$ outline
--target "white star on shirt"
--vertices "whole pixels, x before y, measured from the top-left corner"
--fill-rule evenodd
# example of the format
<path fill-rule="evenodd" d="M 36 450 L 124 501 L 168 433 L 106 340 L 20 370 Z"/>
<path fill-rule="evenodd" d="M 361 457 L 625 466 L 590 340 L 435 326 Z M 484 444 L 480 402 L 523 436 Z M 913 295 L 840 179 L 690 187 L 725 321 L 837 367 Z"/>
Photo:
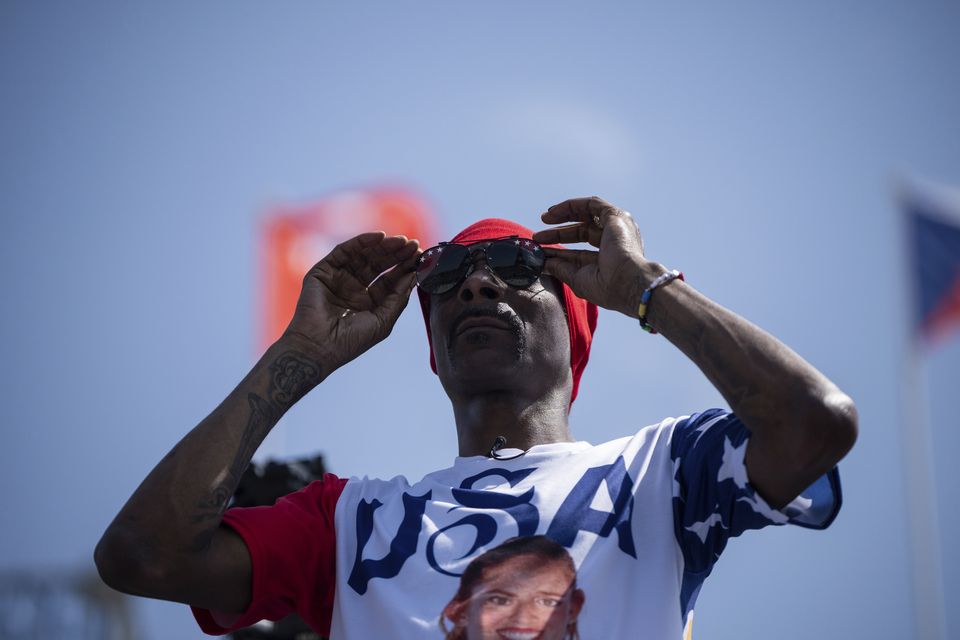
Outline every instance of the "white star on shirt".
<path fill-rule="evenodd" d="M 718 483 L 726 479 L 732 479 L 738 488 L 742 489 L 747 486 L 748 479 L 744 462 L 745 451 L 748 440 L 746 440 L 738 447 L 734 447 L 729 437 L 725 437 L 722 464 L 718 472 L 717 481 Z"/>
<path fill-rule="evenodd" d="M 751 507 L 753 511 L 775 524 L 783 524 L 789 521 L 789 518 L 781 512 L 773 509 L 758 495 L 751 496 L 743 496 L 738 499 L 738 502 L 745 502 Z"/>
<path fill-rule="evenodd" d="M 705 422 L 696 428 L 695 430 L 698 434 L 693 446 L 696 447 L 700 440 L 707 430 L 728 416 L 728 414 L 722 414 L 714 418 Z"/>
<path fill-rule="evenodd" d="M 717 481 L 720 482 L 726 479 L 732 479 L 738 488 L 743 489 L 747 488 L 748 479 L 744 459 L 746 447 L 749 440 L 745 440 L 739 447 L 734 447 L 729 437 L 725 437 L 724 446 L 723 461 L 718 473 Z M 749 493 L 738 498 L 737 501 L 747 503 L 753 511 L 775 524 L 784 524 L 790 519 L 783 513 L 770 507 L 760 496 L 751 491 Z"/>
<path fill-rule="evenodd" d="M 702 522 L 697 522 L 687 527 L 685 529 L 695 534 L 701 541 L 701 543 L 705 543 L 706 538 L 711 528 L 718 524 L 724 529 L 728 528 L 723 523 L 722 518 L 719 512 L 715 512 Z"/>

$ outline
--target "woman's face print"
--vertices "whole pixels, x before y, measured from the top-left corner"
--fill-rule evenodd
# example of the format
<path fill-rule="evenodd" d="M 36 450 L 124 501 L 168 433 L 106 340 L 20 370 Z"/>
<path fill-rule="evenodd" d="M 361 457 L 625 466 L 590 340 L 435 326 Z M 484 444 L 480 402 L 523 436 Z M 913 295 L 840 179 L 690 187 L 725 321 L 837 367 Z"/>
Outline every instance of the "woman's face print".
<path fill-rule="evenodd" d="M 571 588 L 575 578 L 563 564 L 558 562 L 546 562 L 534 556 L 517 556 L 484 571 L 483 581 L 478 585 L 461 613 L 466 615 L 466 636 L 468 640 L 562 640 L 569 624 L 576 619 L 583 602 L 583 593 Z"/>

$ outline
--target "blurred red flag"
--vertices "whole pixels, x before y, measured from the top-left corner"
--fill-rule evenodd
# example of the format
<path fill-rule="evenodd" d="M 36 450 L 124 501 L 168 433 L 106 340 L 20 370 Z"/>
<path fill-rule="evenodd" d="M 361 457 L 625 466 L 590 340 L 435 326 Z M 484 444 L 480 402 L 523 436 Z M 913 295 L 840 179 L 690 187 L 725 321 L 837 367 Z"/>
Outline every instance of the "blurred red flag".
<path fill-rule="evenodd" d="M 291 318 L 298 298 L 303 277 L 309 268 L 329 253 L 335 245 L 362 232 L 380 230 L 389 235 L 405 235 L 419 240 L 422 247 L 435 244 L 436 228 L 434 216 L 426 200 L 412 190 L 399 187 L 381 187 L 338 192 L 317 201 L 299 205 L 281 205 L 269 212 L 262 222 L 260 233 L 260 324 L 259 349 L 265 349 L 280 336 Z"/>

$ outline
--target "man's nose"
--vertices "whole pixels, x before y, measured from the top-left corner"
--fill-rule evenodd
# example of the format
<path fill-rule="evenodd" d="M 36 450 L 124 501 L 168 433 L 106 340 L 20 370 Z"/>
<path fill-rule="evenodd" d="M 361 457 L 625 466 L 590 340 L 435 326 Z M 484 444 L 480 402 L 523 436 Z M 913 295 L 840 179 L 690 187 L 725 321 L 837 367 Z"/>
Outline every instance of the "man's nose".
<path fill-rule="evenodd" d="M 496 301 L 503 297 L 503 290 L 504 284 L 492 273 L 484 260 L 480 257 L 474 265 L 472 270 L 461 285 L 458 295 L 461 301 L 467 302 L 477 300 L 487 300 Z"/>

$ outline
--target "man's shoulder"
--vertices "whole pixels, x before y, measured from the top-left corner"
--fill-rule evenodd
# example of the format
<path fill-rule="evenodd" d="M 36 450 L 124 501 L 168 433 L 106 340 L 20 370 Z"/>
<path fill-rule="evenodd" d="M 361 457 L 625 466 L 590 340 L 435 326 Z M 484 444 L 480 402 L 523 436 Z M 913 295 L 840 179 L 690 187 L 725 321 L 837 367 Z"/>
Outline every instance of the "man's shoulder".
<path fill-rule="evenodd" d="M 628 447 L 646 447 L 664 444 L 668 445 L 676 429 L 690 420 L 691 415 L 682 415 L 677 417 L 666 417 L 657 422 L 647 424 L 638 428 L 634 427 L 627 435 L 594 445 L 594 449 L 614 449 Z"/>
<path fill-rule="evenodd" d="M 343 480 L 344 484 L 344 492 L 355 495 L 376 497 L 382 495 L 400 494 L 411 489 L 411 484 L 406 476 L 399 475 L 390 478 L 372 477 L 364 474 L 363 476 L 351 476 Z"/>

